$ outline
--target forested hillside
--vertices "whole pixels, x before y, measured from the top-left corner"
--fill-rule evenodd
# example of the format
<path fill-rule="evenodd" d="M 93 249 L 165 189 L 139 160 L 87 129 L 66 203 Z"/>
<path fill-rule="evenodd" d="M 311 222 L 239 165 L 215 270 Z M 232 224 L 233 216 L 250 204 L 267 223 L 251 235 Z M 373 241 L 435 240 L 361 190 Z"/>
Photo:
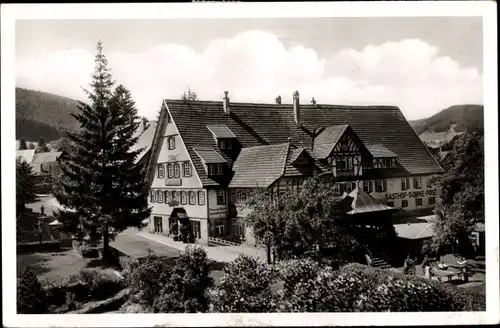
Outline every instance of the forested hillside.
<path fill-rule="evenodd" d="M 78 128 L 78 123 L 71 115 L 71 113 L 76 113 L 78 102 L 72 99 L 48 93 L 20 88 L 16 88 L 16 139 L 23 138 L 28 141 L 37 141 L 41 136 L 47 141 L 57 140 L 62 134 L 62 130 L 67 129 L 74 130 Z"/>
<path fill-rule="evenodd" d="M 412 121 L 409 122 L 414 129 L 418 136 L 424 132 L 430 133 L 435 132 L 437 133 L 449 131 L 451 127 L 457 132 L 462 132 L 467 131 L 472 133 L 477 132 L 482 133 L 484 129 L 483 125 L 484 119 L 484 112 L 483 105 L 456 105 L 443 110 L 440 112 L 428 118 Z"/>

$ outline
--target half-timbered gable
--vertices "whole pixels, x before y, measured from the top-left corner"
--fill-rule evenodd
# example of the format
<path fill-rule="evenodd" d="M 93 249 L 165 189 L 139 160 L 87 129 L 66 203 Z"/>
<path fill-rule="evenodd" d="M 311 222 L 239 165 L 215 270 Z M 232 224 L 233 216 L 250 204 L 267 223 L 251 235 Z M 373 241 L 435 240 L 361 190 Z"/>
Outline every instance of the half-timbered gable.
<path fill-rule="evenodd" d="M 358 177 L 363 175 L 363 162 L 371 161 L 371 155 L 357 135 L 349 125 L 342 125 L 338 126 L 330 126 L 325 128 L 315 139 L 314 148 L 317 155 L 324 159 L 331 169 L 334 176 L 340 179 L 345 178 Z"/>

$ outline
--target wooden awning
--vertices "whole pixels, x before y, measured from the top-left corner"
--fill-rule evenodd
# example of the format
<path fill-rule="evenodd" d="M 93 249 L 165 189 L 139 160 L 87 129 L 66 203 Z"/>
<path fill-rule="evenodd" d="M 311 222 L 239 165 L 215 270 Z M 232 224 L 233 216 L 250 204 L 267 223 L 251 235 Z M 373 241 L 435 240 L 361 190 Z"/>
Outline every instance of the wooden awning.
<path fill-rule="evenodd" d="M 388 211 L 396 211 L 397 209 L 393 207 L 389 206 L 374 198 L 367 193 L 363 190 L 357 187 L 350 193 L 343 196 L 344 200 L 350 205 L 351 209 L 346 212 L 350 215 L 357 214 L 361 214 L 377 212 Z"/>

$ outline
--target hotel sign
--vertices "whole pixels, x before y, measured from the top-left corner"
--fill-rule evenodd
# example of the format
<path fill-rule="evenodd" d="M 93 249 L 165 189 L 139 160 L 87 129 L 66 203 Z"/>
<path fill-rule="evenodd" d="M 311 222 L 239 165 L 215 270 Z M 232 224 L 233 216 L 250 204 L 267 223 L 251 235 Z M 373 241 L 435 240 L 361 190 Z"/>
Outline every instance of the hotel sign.
<path fill-rule="evenodd" d="M 399 199 L 412 198 L 416 198 L 429 196 L 431 197 L 436 196 L 436 189 L 427 189 L 429 190 L 424 190 L 405 192 L 387 194 L 385 195 L 385 199 L 390 200 Z"/>
<path fill-rule="evenodd" d="M 165 186 L 181 186 L 182 184 L 182 179 L 180 178 L 166 178 L 165 181 Z"/>
<path fill-rule="evenodd" d="M 179 202 L 177 200 L 173 200 L 167 203 L 167 204 L 172 207 L 175 207 L 179 205 Z"/>

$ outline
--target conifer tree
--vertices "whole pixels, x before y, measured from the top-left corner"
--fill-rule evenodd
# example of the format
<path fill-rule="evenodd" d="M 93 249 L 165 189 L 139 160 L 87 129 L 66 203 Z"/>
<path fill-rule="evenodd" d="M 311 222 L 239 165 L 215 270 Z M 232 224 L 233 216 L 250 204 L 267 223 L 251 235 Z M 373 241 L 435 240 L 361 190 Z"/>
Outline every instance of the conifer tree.
<path fill-rule="evenodd" d="M 33 173 L 31 165 L 24 160 L 20 156 L 16 160 L 16 203 L 17 215 L 22 214 L 26 209 L 26 204 L 35 202 L 37 198 L 35 191 L 35 177 Z"/>
<path fill-rule="evenodd" d="M 47 309 L 46 300 L 46 295 L 37 277 L 31 270 L 31 268 L 27 267 L 24 272 L 22 277 L 18 284 L 17 289 L 17 312 L 23 314 L 41 314 L 46 313 Z"/>
<path fill-rule="evenodd" d="M 97 44 L 97 52 L 90 90 L 85 90 L 90 100 L 90 105 L 80 102 L 79 107 L 80 112 L 74 116 L 80 124 L 81 129 L 79 133 L 66 132 L 74 150 L 64 158 L 59 159 L 63 174 L 55 191 L 56 197 L 62 205 L 72 210 L 72 213 L 61 214 L 63 229 L 76 234 L 89 236 L 94 246 L 102 239 L 104 260 L 108 257 L 109 242 L 118 233 L 131 226 L 140 227 L 142 220 L 148 217 L 150 212 L 147 206 L 147 195 L 144 183 L 145 168 L 135 164 L 135 160 L 142 149 L 131 150 L 138 138 L 133 135 L 141 122 L 129 91 L 119 85 L 113 93 L 114 82 L 107 64 L 107 60 L 102 50 L 102 42 Z"/>
<path fill-rule="evenodd" d="M 20 139 L 19 150 L 27 150 L 27 147 L 26 140 L 23 138 Z"/>
<path fill-rule="evenodd" d="M 38 145 L 35 151 L 35 152 L 40 153 L 45 152 L 49 152 L 50 150 L 47 145 L 45 139 L 42 137 L 41 136 L 38 142 Z"/>

